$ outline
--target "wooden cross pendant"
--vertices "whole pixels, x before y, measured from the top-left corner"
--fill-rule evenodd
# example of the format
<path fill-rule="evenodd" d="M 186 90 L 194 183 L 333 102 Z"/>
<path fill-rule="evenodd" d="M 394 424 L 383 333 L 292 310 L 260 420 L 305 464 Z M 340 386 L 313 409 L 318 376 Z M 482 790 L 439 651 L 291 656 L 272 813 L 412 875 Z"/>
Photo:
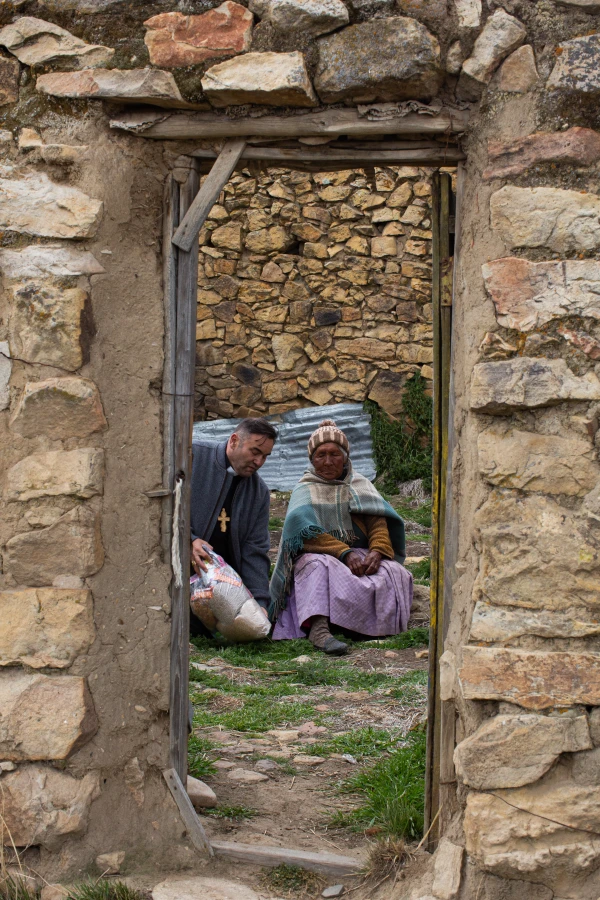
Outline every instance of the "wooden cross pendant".
<path fill-rule="evenodd" d="M 228 517 L 224 508 L 223 509 L 218 517 L 218 521 L 220 524 L 221 532 L 225 533 L 227 530 L 227 524 L 230 520 L 230 517 Z"/>

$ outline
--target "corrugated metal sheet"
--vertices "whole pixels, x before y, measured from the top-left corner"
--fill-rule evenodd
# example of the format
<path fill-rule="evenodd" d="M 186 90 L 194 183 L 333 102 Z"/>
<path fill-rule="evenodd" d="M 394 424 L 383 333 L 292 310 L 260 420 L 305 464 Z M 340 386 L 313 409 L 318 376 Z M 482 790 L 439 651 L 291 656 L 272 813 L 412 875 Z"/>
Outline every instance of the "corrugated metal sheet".
<path fill-rule="evenodd" d="M 306 470 L 308 464 L 307 449 L 308 438 L 324 418 L 332 418 L 346 434 L 350 442 L 352 463 L 355 470 L 371 480 L 375 478 L 376 472 L 373 459 L 370 426 L 370 417 L 363 409 L 361 404 L 348 403 L 300 409 L 269 418 L 278 430 L 279 438 L 269 459 L 259 472 L 271 490 L 289 491 L 295 486 Z M 194 439 L 203 438 L 219 442 L 228 438 L 240 420 L 236 419 L 221 419 L 195 423 L 193 429 Z"/>

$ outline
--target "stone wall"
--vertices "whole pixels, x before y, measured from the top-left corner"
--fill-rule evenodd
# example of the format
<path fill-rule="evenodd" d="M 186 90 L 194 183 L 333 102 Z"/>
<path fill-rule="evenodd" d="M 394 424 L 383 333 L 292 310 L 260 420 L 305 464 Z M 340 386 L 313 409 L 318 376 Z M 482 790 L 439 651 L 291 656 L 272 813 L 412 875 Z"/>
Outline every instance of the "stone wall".
<path fill-rule="evenodd" d="M 413 166 L 314 174 L 274 169 L 254 176 L 246 169 L 229 181 L 200 235 L 196 394 L 196 418 L 275 414 L 304 406 L 372 399 L 393 415 L 401 412 L 403 385 L 417 371 L 426 379 L 432 379 L 431 246 L 431 197 L 430 172 Z"/>
<path fill-rule="evenodd" d="M 369 0 L 204 2 L 188 16 L 166 1 L 124 5 L 117 0 L 7 0 L 0 9 L 1 186 L 0 441 L 4 511 L 1 522 L 3 635 L 0 641 L 1 781 L 7 820 L 18 847 L 49 878 L 90 867 L 97 853 L 125 849 L 129 867 L 195 860 L 160 772 L 167 762 L 169 564 L 161 559 L 158 503 L 143 494 L 161 484 L 160 390 L 162 361 L 161 215 L 164 178 L 179 155 L 192 152 L 200 142 L 146 142 L 143 130 L 168 119 L 171 110 L 208 110 L 228 121 L 347 105 L 370 120 L 421 110 L 424 123 L 442 102 L 470 112 L 454 310 L 453 360 L 454 432 L 446 563 L 451 591 L 442 670 L 444 699 L 456 708 L 456 787 L 446 784 L 445 836 L 432 860 L 417 867 L 411 898 L 478 900 L 596 900 L 600 892 L 600 655 L 598 641 L 598 416 L 600 400 L 598 288 L 600 121 L 598 115 L 600 45 L 597 0 Z M 252 360 L 255 348 L 226 339 L 243 330 L 242 284 L 265 282 L 271 295 L 251 301 L 279 310 L 296 303 L 321 304 L 299 265 L 296 279 L 268 254 L 289 255 L 290 246 L 267 251 L 247 279 L 218 245 L 201 289 L 234 321 L 199 325 L 206 380 L 227 415 L 259 401 L 230 391 L 249 386 L 221 366 L 254 366 L 262 385 L 295 382 L 289 396 L 264 403 L 297 402 L 310 366 L 325 365 L 307 354 L 305 371 L 277 368 L 277 357 Z M 310 179 L 295 176 L 282 205 L 305 206 L 296 190 Z M 231 299 L 208 287 L 220 279 L 240 280 Z M 102 100 L 145 105 L 135 122 L 124 107 L 99 107 Z M 316 297 L 276 296 L 297 282 Z M 273 262 L 285 281 L 268 281 L 262 272 Z M 353 304 L 327 298 L 326 308 L 353 311 Z M 292 225 L 327 230 L 303 215 Z M 316 344 L 303 326 L 302 353 Z M 112 113 L 137 135 L 109 125 Z M 342 242 L 389 237 L 356 233 Z M 394 329 L 429 325 L 391 320 Z M 386 316 L 415 297 L 394 300 Z M 351 382 L 338 366 L 332 382 Z M 218 388 L 208 378 L 237 378 Z M 266 176 L 241 173 L 241 183 Z M 356 327 L 344 320 L 323 328 Z M 215 272 L 225 261 L 237 271 Z M 237 363 L 224 354 L 244 351 Z"/>

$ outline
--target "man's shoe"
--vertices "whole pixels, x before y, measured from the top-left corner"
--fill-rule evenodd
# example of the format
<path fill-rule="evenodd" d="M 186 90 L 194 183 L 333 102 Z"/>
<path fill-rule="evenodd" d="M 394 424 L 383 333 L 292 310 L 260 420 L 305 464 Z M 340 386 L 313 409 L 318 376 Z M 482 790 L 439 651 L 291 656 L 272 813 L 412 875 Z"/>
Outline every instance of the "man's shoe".
<path fill-rule="evenodd" d="M 318 648 L 328 655 L 337 656 L 342 656 L 347 654 L 349 649 L 347 644 L 338 640 L 331 635 L 325 642 L 322 648 Z"/>

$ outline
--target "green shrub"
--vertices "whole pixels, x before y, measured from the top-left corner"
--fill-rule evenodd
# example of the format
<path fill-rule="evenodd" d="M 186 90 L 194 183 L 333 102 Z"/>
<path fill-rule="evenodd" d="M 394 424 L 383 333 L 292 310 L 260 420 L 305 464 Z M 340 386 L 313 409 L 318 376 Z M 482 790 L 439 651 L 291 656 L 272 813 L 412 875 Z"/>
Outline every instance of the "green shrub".
<path fill-rule="evenodd" d="M 423 479 L 425 489 L 431 492 L 432 478 L 432 418 L 433 410 L 432 399 L 425 394 L 426 380 L 417 374 L 406 383 L 402 399 L 402 414 L 397 420 L 393 420 L 373 401 L 365 401 L 365 409 L 371 416 L 371 432 L 377 474 L 386 492 L 395 493 L 397 483 L 417 479 Z"/>

